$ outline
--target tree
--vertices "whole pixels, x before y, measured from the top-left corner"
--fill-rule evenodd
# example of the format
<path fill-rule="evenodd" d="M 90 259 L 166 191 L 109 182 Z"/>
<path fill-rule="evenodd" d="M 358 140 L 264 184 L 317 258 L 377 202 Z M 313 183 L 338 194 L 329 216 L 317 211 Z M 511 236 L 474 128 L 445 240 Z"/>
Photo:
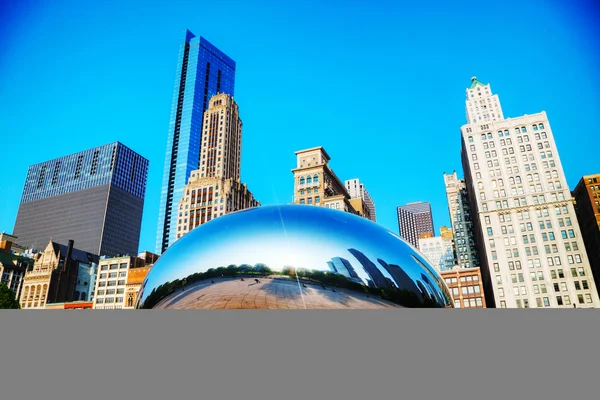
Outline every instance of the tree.
<path fill-rule="evenodd" d="M 15 292 L 9 288 L 6 284 L 0 282 L 0 309 L 20 309 L 19 303 L 16 299 Z"/>

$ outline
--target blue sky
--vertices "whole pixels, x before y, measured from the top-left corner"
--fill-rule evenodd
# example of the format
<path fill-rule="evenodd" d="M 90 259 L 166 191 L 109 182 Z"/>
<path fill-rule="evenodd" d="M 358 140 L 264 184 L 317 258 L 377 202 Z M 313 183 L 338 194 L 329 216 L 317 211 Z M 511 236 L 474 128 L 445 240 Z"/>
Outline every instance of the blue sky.
<path fill-rule="evenodd" d="M 151 160 L 139 250 L 154 250 L 161 181 L 179 43 L 186 28 L 212 42 L 237 62 L 235 93 L 244 125 L 242 147 L 242 179 L 263 204 L 286 203 L 292 200 L 295 150 L 322 145 L 332 157 L 330 165 L 342 180 L 359 177 L 376 202 L 378 222 L 397 233 L 396 207 L 410 201 L 431 201 L 436 230 L 449 221 L 442 173 L 457 170 L 461 176 L 459 127 L 465 123 L 465 90 L 474 74 L 499 94 L 505 117 L 547 111 L 571 189 L 582 175 L 600 172 L 594 148 L 600 131 L 600 29 L 593 24 L 600 19 L 599 7 L 592 1 L 508 1 L 488 4 L 472 1 L 312 1 L 146 1 L 128 0 L 84 1 L 2 0 L 0 6 L 0 136 L 3 147 L 2 193 L 0 197 L 0 231 L 12 232 L 28 165 L 117 140 Z"/>

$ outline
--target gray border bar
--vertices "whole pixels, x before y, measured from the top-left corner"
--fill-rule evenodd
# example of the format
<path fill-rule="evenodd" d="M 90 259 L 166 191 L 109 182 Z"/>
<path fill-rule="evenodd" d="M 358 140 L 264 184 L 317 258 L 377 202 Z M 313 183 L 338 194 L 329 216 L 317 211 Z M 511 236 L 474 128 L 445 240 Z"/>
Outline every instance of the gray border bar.
<path fill-rule="evenodd" d="M 164 399 L 300 399 L 459 398 L 463 399 L 516 398 L 538 399 L 597 398 L 594 388 L 598 381 L 598 310 L 410 310 L 388 311 L 114 311 L 0 311 L 0 341 L 2 348 L 0 367 L 0 399 L 72 398 L 133 399 L 141 398 Z"/>

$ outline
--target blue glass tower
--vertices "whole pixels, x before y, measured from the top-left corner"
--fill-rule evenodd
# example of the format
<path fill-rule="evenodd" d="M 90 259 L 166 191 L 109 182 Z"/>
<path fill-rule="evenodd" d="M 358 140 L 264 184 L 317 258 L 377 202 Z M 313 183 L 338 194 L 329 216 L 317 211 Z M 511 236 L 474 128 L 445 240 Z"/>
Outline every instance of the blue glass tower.
<path fill-rule="evenodd" d="M 185 37 L 180 47 L 170 121 L 163 176 L 156 245 L 156 251 L 161 254 L 177 239 L 175 230 L 178 212 L 178 204 L 183 194 L 183 189 L 192 171 L 197 169 L 199 165 L 203 113 L 207 109 L 210 98 L 219 92 L 234 96 L 235 62 L 202 37 L 197 37 L 187 29 Z"/>

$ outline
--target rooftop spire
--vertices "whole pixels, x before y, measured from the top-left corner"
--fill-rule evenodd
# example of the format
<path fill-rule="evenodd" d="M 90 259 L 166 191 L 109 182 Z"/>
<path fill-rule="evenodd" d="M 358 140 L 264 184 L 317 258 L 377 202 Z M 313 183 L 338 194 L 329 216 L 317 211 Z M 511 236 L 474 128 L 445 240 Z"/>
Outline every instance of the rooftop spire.
<path fill-rule="evenodd" d="M 469 88 L 470 89 L 472 89 L 478 85 L 485 86 L 485 84 L 480 81 L 479 82 L 475 76 L 474 75 L 471 79 L 471 84 Z"/>

